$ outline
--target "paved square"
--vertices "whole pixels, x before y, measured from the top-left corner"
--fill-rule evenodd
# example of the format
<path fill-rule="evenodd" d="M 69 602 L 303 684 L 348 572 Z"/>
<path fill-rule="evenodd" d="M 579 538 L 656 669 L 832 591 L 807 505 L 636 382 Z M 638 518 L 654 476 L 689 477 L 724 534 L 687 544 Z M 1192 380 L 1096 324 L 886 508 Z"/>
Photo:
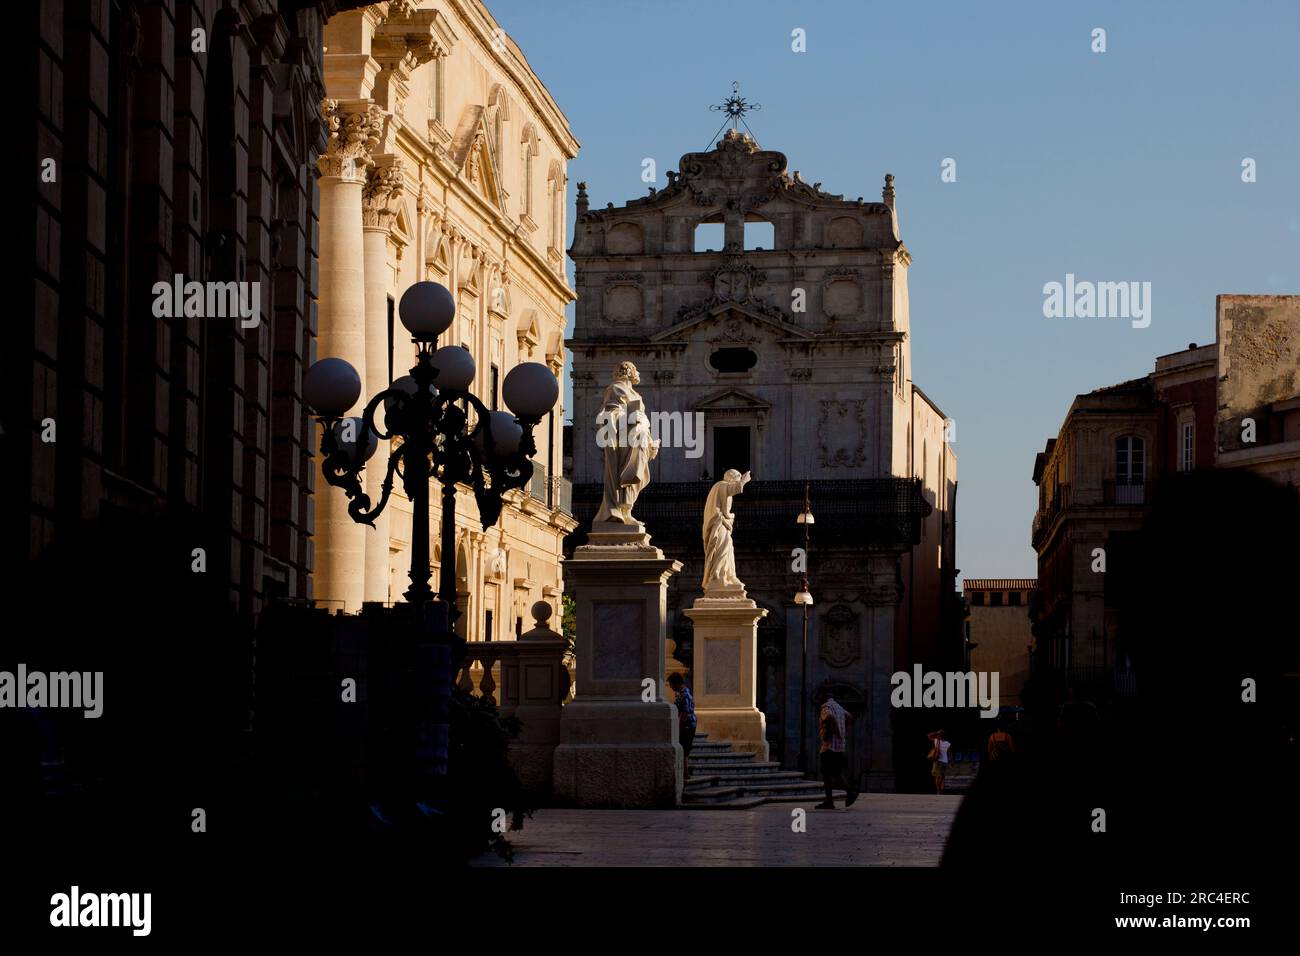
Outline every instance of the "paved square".
<path fill-rule="evenodd" d="M 604 810 L 548 809 L 539 811 L 509 838 L 516 848 L 514 866 L 808 866 L 936 866 L 962 797 L 907 794 L 863 794 L 851 809 L 813 810 L 815 800 L 804 804 L 770 804 L 747 810 Z M 793 809 L 806 809 L 806 832 L 792 832 Z M 509 866 L 491 853 L 478 859 L 478 866 Z"/>

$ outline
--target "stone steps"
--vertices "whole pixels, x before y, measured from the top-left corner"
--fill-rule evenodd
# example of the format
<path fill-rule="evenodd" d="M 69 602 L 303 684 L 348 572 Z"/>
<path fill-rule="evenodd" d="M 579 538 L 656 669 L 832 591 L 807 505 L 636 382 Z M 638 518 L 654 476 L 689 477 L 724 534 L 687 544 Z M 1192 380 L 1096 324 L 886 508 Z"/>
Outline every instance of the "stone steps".
<path fill-rule="evenodd" d="M 742 760 L 730 761 L 696 761 L 693 757 L 690 761 L 690 771 L 692 777 L 732 774 L 761 774 L 781 771 L 781 764 L 773 762 L 746 762 Z M 752 761 L 752 755 L 748 754 L 746 756 Z"/>
<path fill-rule="evenodd" d="M 692 774 L 686 786 L 688 790 L 699 789 L 705 789 L 718 786 L 728 786 L 744 784 L 752 776 L 727 772 L 722 772 L 713 775 L 699 776 Z M 793 782 L 804 780 L 804 775 L 797 771 L 770 771 L 762 775 L 764 780 Z"/>
<path fill-rule="evenodd" d="M 748 809 L 767 803 L 803 803 L 810 809 L 824 799 L 824 787 L 818 780 L 806 778 L 801 772 L 783 769 L 776 761 L 756 761 L 754 753 L 733 751 L 728 743 L 708 741 L 706 734 L 698 734 L 689 761 L 689 773 L 682 796 L 683 805 L 695 809 Z M 836 790 L 836 796 L 842 801 L 844 792 Z"/>

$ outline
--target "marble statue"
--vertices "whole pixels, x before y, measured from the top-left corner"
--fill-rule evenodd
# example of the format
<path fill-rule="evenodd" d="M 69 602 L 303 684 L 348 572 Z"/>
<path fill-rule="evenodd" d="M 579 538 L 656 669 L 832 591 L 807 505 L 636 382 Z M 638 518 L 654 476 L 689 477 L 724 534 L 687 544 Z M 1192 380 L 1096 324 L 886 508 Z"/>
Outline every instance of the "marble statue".
<path fill-rule="evenodd" d="M 616 369 L 613 380 L 604 393 L 601 412 L 597 415 L 598 443 L 603 449 L 603 500 L 593 523 L 637 524 L 631 513 L 635 500 L 650 481 L 649 463 L 658 456 L 660 443 L 653 439 L 643 401 L 634 386 L 641 382 L 635 364 L 623 361 Z"/>
<path fill-rule="evenodd" d="M 711 591 L 739 589 L 743 593 L 743 584 L 737 577 L 732 537 L 735 518 L 731 510 L 731 501 L 751 479 L 750 471 L 742 475 L 736 469 L 729 469 L 721 480 L 713 485 L 705 504 L 703 528 L 704 559 L 703 590 L 707 597 Z"/>

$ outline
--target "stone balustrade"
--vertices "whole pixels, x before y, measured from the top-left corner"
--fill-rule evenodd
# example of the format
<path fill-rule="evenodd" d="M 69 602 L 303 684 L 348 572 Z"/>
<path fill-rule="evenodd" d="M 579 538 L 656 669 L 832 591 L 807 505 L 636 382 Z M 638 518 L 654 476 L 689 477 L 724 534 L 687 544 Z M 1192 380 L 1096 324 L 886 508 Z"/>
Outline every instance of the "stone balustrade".
<path fill-rule="evenodd" d="M 465 693 L 494 700 L 503 719 L 516 718 L 521 724 L 519 735 L 510 741 L 509 760 L 525 787 L 542 796 L 552 792 L 554 750 L 559 741 L 561 709 L 570 689 L 570 673 L 564 662 L 565 645 L 562 637 L 546 625 L 552 610 L 548 602 L 537 602 L 532 609 L 535 627 L 515 641 L 470 642 L 455 680 L 456 688 Z"/>

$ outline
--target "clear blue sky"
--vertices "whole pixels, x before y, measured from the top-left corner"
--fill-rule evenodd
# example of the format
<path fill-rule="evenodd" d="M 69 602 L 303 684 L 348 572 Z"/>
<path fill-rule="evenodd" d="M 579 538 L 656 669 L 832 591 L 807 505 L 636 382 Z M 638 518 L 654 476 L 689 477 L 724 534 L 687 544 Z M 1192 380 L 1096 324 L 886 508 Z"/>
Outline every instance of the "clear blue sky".
<path fill-rule="evenodd" d="M 761 108 L 748 122 L 761 145 L 787 153 L 791 167 L 829 191 L 876 201 L 886 172 L 895 174 L 901 234 L 914 260 L 909 273 L 914 380 L 955 422 L 959 467 L 958 566 L 970 577 L 1035 576 L 1037 564 L 1028 539 L 1037 496 L 1030 475 L 1035 454 L 1058 429 L 1075 394 L 1147 373 L 1156 356 L 1214 340 L 1214 304 L 1217 293 L 1300 293 L 1300 3 L 1046 2 L 636 2 L 489 0 L 489 8 L 520 46 L 567 116 L 583 148 L 569 170 L 571 184 L 587 180 L 593 209 L 646 194 L 641 159 L 655 157 L 662 187 L 683 152 L 704 149 L 721 120 L 706 107 L 725 98 L 733 79 Z M 1068 273 L 1084 280 L 1152 282 L 1152 325 L 1137 330 L 1125 319 L 1044 319 L 1042 286 Z M 1244 157 L 1257 160 L 1257 183 L 1240 181 Z M 806 30 L 807 53 L 791 52 L 791 30 Z M 940 163 L 955 158 L 957 182 L 940 182 Z M 1106 29 L 1106 53 L 1090 51 L 1095 27 Z"/>

